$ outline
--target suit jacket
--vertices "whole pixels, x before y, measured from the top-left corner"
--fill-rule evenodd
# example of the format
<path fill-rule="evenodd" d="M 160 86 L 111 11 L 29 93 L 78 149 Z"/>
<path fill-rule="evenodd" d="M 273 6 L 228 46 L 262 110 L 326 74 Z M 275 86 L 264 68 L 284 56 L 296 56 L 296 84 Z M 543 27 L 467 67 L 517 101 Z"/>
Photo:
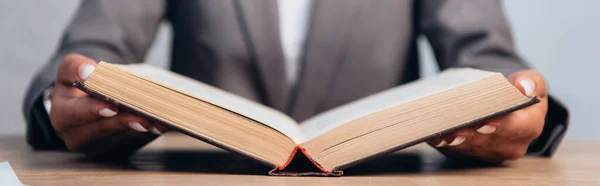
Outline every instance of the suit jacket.
<path fill-rule="evenodd" d="M 419 78 L 419 66 L 416 47 L 416 38 L 422 35 L 429 40 L 441 69 L 452 67 L 469 67 L 501 72 L 506 75 L 528 68 L 515 51 L 509 29 L 498 1 L 423 0 L 419 1 L 401 0 L 366 1 L 362 0 L 315 0 L 303 56 L 299 81 L 296 87 L 289 87 L 285 80 L 283 55 L 278 28 L 277 0 L 200 0 L 178 1 L 150 0 L 85 0 L 65 32 L 58 50 L 54 56 L 39 72 L 30 85 L 24 104 L 23 110 L 27 123 L 27 135 L 29 143 L 36 149 L 65 149 L 64 145 L 53 129 L 42 105 L 42 92 L 52 84 L 56 77 L 57 68 L 64 55 L 71 53 L 80 53 L 94 59 L 118 63 L 135 63 L 143 61 L 156 33 L 159 23 L 164 20 L 171 22 L 173 33 L 170 70 L 213 85 L 280 110 L 300 121 L 325 110 Z M 529 153 L 550 156 L 566 132 L 568 112 L 554 100 L 550 99 L 549 111 L 542 136 L 530 145 Z"/>

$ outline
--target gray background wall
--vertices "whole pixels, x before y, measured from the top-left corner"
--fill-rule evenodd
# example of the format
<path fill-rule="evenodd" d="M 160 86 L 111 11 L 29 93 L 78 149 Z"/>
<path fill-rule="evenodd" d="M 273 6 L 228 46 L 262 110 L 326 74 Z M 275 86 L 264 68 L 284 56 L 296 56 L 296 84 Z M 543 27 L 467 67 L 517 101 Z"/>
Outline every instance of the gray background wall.
<path fill-rule="evenodd" d="M 507 0 L 504 4 L 507 16 L 512 24 L 517 46 L 524 57 L 531 65 L 546 75 L 552 94 L 567 104 L 571 111 L 571 126 L 566 138 L 600 138 L 597 133 L 600 128 L 594 116 L 600 105 L 600 83 L 596 82 L 600 79 L 600 65 L 597 61 L 600 57 L 600 22 L 600 12 L 595 10 L 600 6 L 600 1 L 586 0 L 563 1 L 557 0 Z M 25 127 L 21 111 L 21 104 L 25 89 L 36 70 L 47 61 L 54 51 L 62 31 L 70 20 L 78 4 L 77 0 L 46 1 L 20 0 L 18 1 L 0 1 L 0 64 L 0 83 L 3 87 L 0 93 L 0 135 L 19 135 L 24 133 Z M 165 66 L 168 58 L 170 31 L 164 24 L 146 61 L 159 66 Z M 426 42 L 421 41 L 422 56 L 424 64 L 422 71 L 429 75 L 435 73 L 436 65 Z"/>

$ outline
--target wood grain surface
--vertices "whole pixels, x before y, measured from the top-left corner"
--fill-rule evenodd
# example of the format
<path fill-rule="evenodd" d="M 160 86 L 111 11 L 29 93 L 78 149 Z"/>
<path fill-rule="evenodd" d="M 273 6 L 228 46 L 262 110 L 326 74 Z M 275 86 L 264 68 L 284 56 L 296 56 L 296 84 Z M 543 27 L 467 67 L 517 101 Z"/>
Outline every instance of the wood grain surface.
<path fill-rule="evenodd" d="M 344 176 L 339 178 L 309 177 L 271 177 L 265 175 L 270 168 L 251 160 L 236 156 L 186 136 L 177 133 L 163 135 L 127 160 L 121 161 L 100 162 L 88 159 L 84 155 L 66 152 L 46 151 L 34 151 L 27 145 L 24 136 L 0 137 L 0 161 L 9 161 L 21 181 L 28 185 L 109 185 L 113 186 L 126 185 L 315 185 L 366 185 L 489 185 L 600 185 L 600 141 L 564 141 L 556 154 L 552 159 L 545 158 L 527 157 L 520 160 L 493 167 L 487 166 L 470 165 L 446 158 L 433 149 L 423 144 L 365 163 L 347 169 Z"/>

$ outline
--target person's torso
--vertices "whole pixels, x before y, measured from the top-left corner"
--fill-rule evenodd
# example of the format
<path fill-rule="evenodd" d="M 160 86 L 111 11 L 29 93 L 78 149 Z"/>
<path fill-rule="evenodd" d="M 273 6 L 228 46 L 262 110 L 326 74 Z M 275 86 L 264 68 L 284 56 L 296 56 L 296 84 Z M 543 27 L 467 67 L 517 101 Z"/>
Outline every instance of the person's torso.
<path fill-rule="evenodd" d="M 286 82 L 284 56 L 280 39 L 277 0 L 252 1 L 230 0 L 200 0 L 196 1 L 169 1 L 167 16 L 173 27 L 173 41 L 171 70 L 202 81 L 242 96 L 265 104 L 282 111 L 300 121 L 318 113 L 340 105 L 418 78 L 418 65 L 415 43 L 416 34 L 412 1 L 366 1 L 360 0 L 330 1 L 314 0 L 302 53 L 299 59 L 300 68 L 296 86 L 291 86 Z"/>

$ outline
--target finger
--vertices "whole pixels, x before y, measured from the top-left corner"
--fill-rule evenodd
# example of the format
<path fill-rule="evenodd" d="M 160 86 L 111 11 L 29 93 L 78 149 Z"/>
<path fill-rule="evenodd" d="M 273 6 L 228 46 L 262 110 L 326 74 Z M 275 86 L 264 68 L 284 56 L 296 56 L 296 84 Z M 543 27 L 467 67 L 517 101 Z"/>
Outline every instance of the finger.
<path fill-rule="evenodd" d="M 60 64 L 57 76 L 57 79 L 54 86 L 53 95 L 62 95 L 66 97 L 77 97 L 88 96 L 84 92 L 77 89 L 73 87 L 73 84 L 76 80 L 83 81 L 92 73 L 95 68 L 96 62 L 84 56 L 77 54 L 69 54 L 64 58 L 62 63 Z"/>
<path fill-rule="evenodd" d="M 469 144 L 470 145 L 476 148 L 487 149 L 492 149 L 496 147 L 494 146 L 497 139 L 497 135 L 491 134 L 487 134 L 475 133 Z"/>
<path fill-rule="evenodd" d="M 488 162 L 501 162 L 505 160 L 514 160 L 520 158 L 526 153 L 527 145 L 531 140 L 537 136 L 528 132 L 523 129 L 517 129 L 524 132 L 520 134 L 505 135 L 499 131 L 486 134 L 482 133 L 476 130 L 481 128 L 487 124 L 506 131 L 513 131 L 513 125 L 505 124 L 511 122 L 521 122 L 514 120 L 519 119 L 532 121 L 530 119 L 508 114 L 507 116 L 490 120 L 485 123 L 472 128 L 464 128 L 445 136 L 443 140 L 450 141 L 446 147 L 439 149 L 449 154 L 453 154 L 454 156 L 473 157 Z"/>
<path fill-rule="evenodd" d="M 456 132 L 449 136 L 446 136 L 446 140 L 452 140 L 450 144 L 454 143 L 453 146 L 456 146 L 461 144 L 461 141 L 463 141 L 462 143 L 469 143 L 470 145 L 481 146 L 485 146 L 485 142 L 488 140 L 487 137 L 501 127 L 499 118 L 494 118 L 480 124 L 476 124 L 474 127 L 466 128 Z M 457 136 L 463 136 L 457 140 L 456 138 Z M 464 141 L 461 138 L 464 137 Z"/>
<path fill-rule="evenodd" d="M 62 64 L 60 64 L 57 77 L 57 81 L 61 83 L 65 83 L 71 86 L 74 81 L 79 80 L 84 81 L 92 73 L 95 67 L 96 63 L 95 61 L 82 55 L 76 54 L 70 54 L 64 57 Z"/>
<path fill-rule="evenodd" d="M 50 120 L 56 130 L 60 132 L 95 120 L 102 118 L 108 118 L 116 116 L 118 114 L 118 110 L 116 106 L 107 103 L 90 97 L 69 98 L 57 95 L 52 97 L 52 108 L 50 111 Z"/>
<path fill-rule="evenodd" d="M 539 109 L 531 108 L 526 108 L 524 109 L 518 110 L 508 114 L 506 117 L 504 117 L 501 125 L 505 126 L 495 134 L 513 140 L 532 140 L 541 134 L 543 128 L 544 122 L 544 116 Z"/>
<path fill-rule="evenodd" d="M 447 143 L 442 136 L 437 136 L 439 137 L 435 137 L 427 141 L 429 142 L 426 143 L 430 144 L 430 145 L 438 148 L 443 147 L 447 145 Z"/>
<path fill-rule="evenodd" d="M 492 149 L 487 149 L 488 151 L 493 152 L 504 160 L 514 160 L 518 159 L 522 157 L 526 154 L 529 143 L 530 142 L 518 142 L 500 143 L 500 140 L 498 140 L 498 144 L 495 144 L 495 147 Z"/>
<path fill-rule="evenodd" d="M 481 134 L 474 131 L 470 131 L 464 128 L 462 131 L 457 131 L 445 137 L 445 139 L 432 139 L 429 144 L 434 144 L 440 140 L 446 140 L 451 141 L 452 146 L 448 145 L 442 148 L 439 148 L 440 152 L 456 158 L 466 158 L 470 159 L 473 158 L 492 163 L 498 163 L 508 159 L 517 159 L 523 155 L 522 147 L 522 143 L 511 143 L 511 140 L 498 140 L 499 136 L 491 134 Z M 459 137 L 462 138 L 463 135 L 465 140 L 461 143 Z M 472 132 L 472 137 L 468 138 L 470 132 Z M 498 141 L 502 141 L 504 143 L 497 143 Z"/>
<path fill-rule="evenodd" d="M 497 131 L 502 130 L 503 126 L 501 118 L 496 118 L 486 122 L 485 124 L 478 128 L 476 132 L 473 137 L 469 143 L 469 144 L 475 148 L 478 148 L 487 151 L 496 148 L 497 143 L 495 142 L 498 142 L 498 138 L 503 138 L 497 135 L 496 136 Z M 490 128 L 494 128 L 497 130 L 495 131 L 491 131 Z M 485 126 L 488 126 L 487 129 Z M 487 130 L 489 131 L 483 131 Z"/>
<path fill-rule="evenodd" d="M 168 129 L 165 125 L 154 122 L 151 122 L 151 128 L 150 126 L 149 131 L 157 135 L 161 135 L 168 131 Z"/>
<path fill-rule="evenodd" d="M 539 72 L 532 70 L 525 70 L 527 71 L 522 71 L 512 75 L 508 78 L 511 83 L 525 95 L 532 97 L 534 96 L 545 97 L 547 96 L 547 89 L 545 80 L 543 76 Z"/>
<path fill-rule="evenodd" d="M 429 140 L 428 141 L 429 144 L 436 147 L 443 147 L 452 144 L 452 146 L 460 145 L 466 141 L 470 140 L 473 136 L 472 128 L 464 128 L 456 131 L 449 133 L 451 134 L 446 134 L 442 136 L 435 137 Z"/>
<path fill-rule="evenodd" d="M 456 149 L 460 149 L 464 144 L 469 142 L 473 137 L 475 133 L 474 129 L 470 128 L 463 128 L 453 132 L 445 137 L 444 138 L 445 141 L 448 142 L 448 148 Z"/>
<path fill-rule="evenodd" d="M 101 139 L 111 135 L 115 133 L 129 130 L 132 131 L 136 131 L 139 133 L 144 133 L 149 132 L 147 128 L 151 127 L 147 120 L 141 117 L 132 114 L 127 112 L 120 112 L 117 116 L 110 118 L 106 118 L 95 121 L 75 127 L 63 132 L 62 137 L 64 138 L 67 145 L 71 150 L 75 151 L 79 151 L 81 147 L 87 144 Z"/>
<path fill-rule="evenodd" d="M 501 119 L 502 117 L 498 118 L 494 118 L 486 121 L 482 124 L 478 125 L 475 127 L 477 132 L 480 134 L 491 134 L 497 131 L 501 127 Z"/>
<path fill-rule="evenodd" d="M 450 149 L 444 148 L 439 149 L 440 152 L 445 155 L 451 157 L 456 158 L 460 160 L 464 160 L 469 162 L 473 162 L 473 160 L 478 160 L 489 163 L 498 164 L 502 162 L 506 159 L 502 154 L 493 151 L 489 151 L 481 150 L 481 148 L 474 147 L 470 149 L 468 153 L 466 153 L 463 151 L 458 151 Z"/>
<path fill-rule="evenodd" d="M 527 124 L 528 123 L 540 123 L 539 118 L 543 118 L 543 114 L 541 113 L 545 113 L 543 104 L 538 104 L 522 109 L 515 113 L 511 113 L 495 118 L 488 120 L 484 124 L 476 126 L 477 133 L 471 143 L 476 146 L 485 147 L 490 146 L 489 142 L 495 138 L 490 138 L 490 136 L 495 136 L 495 134 L 513 139 L 519 137 L 519 135 L 511 132 L 512 131 L 522 131 L 524 130 L 515 128 L 520 127 L 527 128 L 532 127 L 534 134 L 538 131 L 541 132 L 541 130 L 535 130 L 543 128 L 543 120 L 541 126 L 537 125 Z M 528 114 L 527 116 L 523 116 L 520 114 Z M 517 124 L 519 123 L 526 123 L 524 124 Z M 509 129 L 506 129 L 508 125 Z"/>
<path fill-rule="evenodd" d="M 482 149 L 482 153 L 486 153 L 490 155 L 495 159 L 508 160 L 514 160 L 520 158 L 526 153 L 528 145 L 531 142 L 522 140 L 512 140 L 506 137 L 501 136 L 497 135 L 482 135 L 482 137 L 488 137 L 489 139 L 486 144 L 486 146 L 476 146 L 473 142 L 472 144 L 474 148 Z M 488 156 L 483 158 L 489 158 Z"/>

